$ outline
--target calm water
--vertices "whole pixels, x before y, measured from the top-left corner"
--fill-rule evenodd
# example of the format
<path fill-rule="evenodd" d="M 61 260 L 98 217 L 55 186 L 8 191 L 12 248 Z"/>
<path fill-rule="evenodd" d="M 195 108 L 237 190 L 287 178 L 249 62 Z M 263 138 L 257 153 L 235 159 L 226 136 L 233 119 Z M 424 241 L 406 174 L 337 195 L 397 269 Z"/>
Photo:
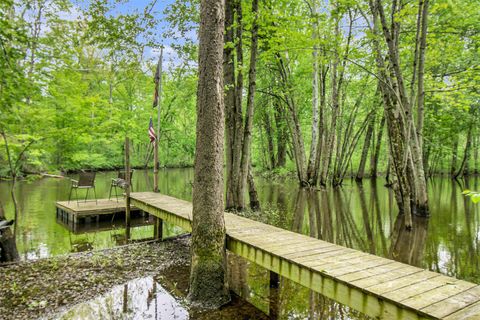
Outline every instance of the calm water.
<path fill-rule="evenodd" d="M 474 179 L 460 183 L 444 178 L 435 178 L 429 181 L 431 219 L 417 219 L 412 233 L 404 231 L 401 219 L 397 219 L 397 211 L 393 193 L 383 186 L 384 179 L 379 179 L 376 183 L 368 180 L 360 185 L 348 179 L 342 188 L 323 191 L 307 191 L 298 189 L 294 180 L 275 182 L 260 178 L 256 179 L 263 212 L 251 217 L 267 223 L 349 247 L 387 257 L 469 281 L 480 283 L 480 222 L 478 205 L 473 204 L 460 193 L 465 189 L 480 190 L 480 180 Z M 20 209 L 17 233 L 17 245 L 24 259 L 32 259 L 88 249 L 97 249 L 115 246 L 123 234 L 122 220 L 105 221 L 98 225 L 85 226 L 85 231 L 73 232 L 56 220 L 54 201 L 67 199 L 70 182 L 66 179 L 46 178 L 32 182 L 19 182 L 16 191 Z M 283 278 L 278 292 L 270 291 L 268 272 L 262 268 L 238 258 L 230 257 L 230 278 L 233 290 L 265 313 L 277 313 L 279 318 L 300 319 L 309 318 L 362 319 L 362 316 Z M 193 179 L 193 169 L 169 169 L 160 172 L 160 192 L 191 201 L 191 183 Z M 153 182 L 151 174 L 144 171 L 135 171 L 133 182 L 135 191 L 151 190 Z M 116 173 L 98 173 L 96 181 L 98 198 L 107 197 L 111 179 Z M 154 228 L 140 217 L 134 223 L 139 226 L 132 229 L 132 236 L 137 239 L 151 237 Z M 9 195 L 9 183 L 0 181 L 0 198 L 7 212 L 7 217 L 12 218 L 13 208 Z M 174 234 L 180 232 L 178 228 L 166 224 L 164 234 Z M 121 308 L 114 303 L 111 308 Z M 140 313 L 150 311 L 140 308 Z"/>

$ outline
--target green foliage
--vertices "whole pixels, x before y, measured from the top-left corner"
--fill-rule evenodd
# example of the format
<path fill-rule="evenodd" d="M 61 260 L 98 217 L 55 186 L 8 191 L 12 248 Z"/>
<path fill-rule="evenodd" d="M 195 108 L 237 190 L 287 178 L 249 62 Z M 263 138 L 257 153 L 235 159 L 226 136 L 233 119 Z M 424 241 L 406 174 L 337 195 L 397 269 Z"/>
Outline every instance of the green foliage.
<path fill-rule="evenodd" d="M 126 134 L 133 140 L 132 159 L 134 166 L 145 166 L 150 150 L 147 129 L 150 115 L 156 125 L 156 110 L 151 108 L 156 58 L 149 53 L 163 43 L 170 43 L 164 50 L 176 53 L 174 64 L 165 61 L 162 101 L 160 158 L 161 165 L 188 166 L 193 164 L 195 145 L 197 32 L 199 20 L 198 0 L 174 0 L 162 14 L 156 11 L 153 1 L 143 8 L 118 9 L 125 1 L 92 0 L 81 8 L 68 0 L 8 1 L 0 2 L 0 129 L 7 133 L 15 153 L 26 135 L 37 142 L 23 155 L 20 171 L 27 172 L 74 170 L 85 168 L 114 168 L 123 166 L 123 144 Z M 358 130 L 364 118 L 375 108 L 376 131 L 382 115 L 382 107 L 375 96 L 377 83 L 373 47 L 374 37 L 369 28 L 369 9 L 366 3 L 354 0 L 325 2 L 316 1 L 317 11 L 312 10 L 313 1 L 279 1 L 259 2 L 259 40 L 252 152 L 252 164 L 260 171 L 274 169 L 273 176 L 284 176 L 295 170 L 295 160 L 292 153 L 291 127 L 284 98 L 288 95 L 294 103 L 307 152 L 311 145 L 313 48 L 321 48 L 316 59 L 325 69 L 325 130 L 331 125 L 332 61 L 348 53 L 348 61 L 338 69 L 344 73 L 344 86 L 340 94 L 341 108 L 336 129 L 342 138 L 353 116 L 351 132 Z M 425 73 L 425 100 L 424 157 L 436 171 L 449 171 L 453 157 L 460 165 L 469 127 L 475 137 L 469 163 L 478 166 L 478 107 L 479 95 L 478 24 L 480 9 L 474 0 L 438 0 L 430 4 Z M 395 17 L 401 24 L 400 58 L 407 82 L 409 82 L 415 46 L 415 28 L 418 3 L 414 1 L 405 4 Z M 253 18 L 250 1 L 242 1 L 243 51 L 244 63 L 234 69 L 244 71 L 244 97 L 247 91 L 250 41 Z M 270 153 L 276 158 L 280 141 L 286 142 L 287 160 L 285 167 L 272 168 Z M 353 171 L 358 166 L 363 138 L 359 141 L 349 166 Z M 280 81 L 278 59 L 283 60 L 289 73 L 285 84 Z M 0 152 L 0 177 L 8 174 L 5 153 Z M 383 143 L 380 158 L 383 172 L 386 166 L 387 149 Z M 348 25 L 350 15 L 354 18 L 351 41 L 347 46 Z M 161 19 L 169 24 L 160 35 L 157 29 Z M 334 151 L 332 167 L 338 154 Z M 342 139 L 337 141 L 337 148 L 342 145 Z M 335 32 L 337 21 L 341 29 Z"/>
<path fill-rule="evenodd" d="M 480 192 L 467 190 L 465 190 L 461 193 L 471 198 L 471 201 L 474 203 L 479 203 L 480 201 Z"/>

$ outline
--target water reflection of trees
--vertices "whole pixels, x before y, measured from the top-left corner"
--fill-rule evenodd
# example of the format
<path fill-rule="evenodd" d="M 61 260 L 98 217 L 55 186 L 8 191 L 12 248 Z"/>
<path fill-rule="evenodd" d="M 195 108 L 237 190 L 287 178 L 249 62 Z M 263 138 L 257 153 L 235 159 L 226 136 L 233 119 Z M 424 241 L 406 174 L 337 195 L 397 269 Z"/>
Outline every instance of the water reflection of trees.
<path fill-rule="evenodd" d="M 414 217 L 415 228 L 408 232 L 404 225 L 404 219 L 398 216 L 393 193 L 379 182 L 369 181 L 359 184 L 353 183 L 342 188 L 330 189 L 320 191 L 303 189 L 295 192 L 287 186 L 283 188 L 276 186 L 274 192 L 268 193 L 267 201 L 277 208 L 279 219 L 270 219 L 266 216 L 265 220 L 280 227 L 344 246 L 353 248 L 416 266 L 429 269 L 475 282 L 479 281 L 479 259 L 480 253 L 478 208 L 461 195 L 461 190 L 473 187 L 466 182 L 460 186 L 456 185 L 445 179 L 433 179 L 430 184 L 432 215 L 430 219 Z M 362 317 L 345 307 L 281 277 L 279 293 L 270 297 L 275 305 L 272 310 L 278 310 L 278 318 L 301 317 L 313 319 L 325 319 L 334 314 L 337 319 L 350 318 L 357 319 Z M 263 288 L 268 288 L 267 282 Z"/>

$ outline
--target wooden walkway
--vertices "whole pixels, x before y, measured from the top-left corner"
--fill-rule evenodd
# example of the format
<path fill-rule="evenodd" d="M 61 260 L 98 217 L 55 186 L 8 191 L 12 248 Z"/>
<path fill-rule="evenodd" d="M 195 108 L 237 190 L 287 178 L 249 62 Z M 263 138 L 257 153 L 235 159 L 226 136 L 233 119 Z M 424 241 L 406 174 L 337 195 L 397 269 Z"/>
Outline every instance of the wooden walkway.
<path fill-rule="evenodd" d="M 241 217 L 225 211 L 225 219 L 228 250 L 338 302 L 357 310 L 367 315 L 383 319 L 480 319 L 480 285 L 456 279 L 391 260 L 344 247 Z M 191 232 L 192 206 L 190 202 L 151 192 L 131 193 L 131 204 L 165 221 L 181 227 Z"/>
<path fill-rule="evenodd" d="M 107 199 L 89 200 L 85 202 L 81 200 L 78 203 L 76 200 L 66 201 L 60 201 L 56 202 L 57 213 L 57 217 L 61 217 L 66 223 L 78 223 L 80 219 L 95 217 L 98 221 L 99 215 L 112 215 L 110 214 L 125 212 L 125 202 L 123 198 L 116 200 L 113 197 L 111 200 Z M 139 210 L 131 205 L 131 211 L 137 211 Z"/>

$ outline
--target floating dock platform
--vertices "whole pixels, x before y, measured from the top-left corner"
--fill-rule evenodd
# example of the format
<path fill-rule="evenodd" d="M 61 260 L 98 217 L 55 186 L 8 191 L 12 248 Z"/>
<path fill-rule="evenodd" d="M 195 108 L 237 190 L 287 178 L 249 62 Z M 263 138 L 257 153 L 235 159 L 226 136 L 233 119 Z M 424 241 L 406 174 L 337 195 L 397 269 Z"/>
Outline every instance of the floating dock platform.
<path fill-rule="evenodd" d="M 125 202 L 123 198 L 118 200 L 114 199 L 98 199 L 96 202 L 95 200 L 81 201 L 77 202 L 76 200 L 66 201 L 60 201 L 56 202 L 56 206 L 57 218 L 62 220 L 65 224 L 76 224 L 82 221 L 89 222 L 93 219 L 99 221 L 101 216 L 108 215 L 110 216 L 119 213 L 125 213 Z M 131 212 L 138 212 L 141 210 L 134 206 L 130 206 Z"/>

